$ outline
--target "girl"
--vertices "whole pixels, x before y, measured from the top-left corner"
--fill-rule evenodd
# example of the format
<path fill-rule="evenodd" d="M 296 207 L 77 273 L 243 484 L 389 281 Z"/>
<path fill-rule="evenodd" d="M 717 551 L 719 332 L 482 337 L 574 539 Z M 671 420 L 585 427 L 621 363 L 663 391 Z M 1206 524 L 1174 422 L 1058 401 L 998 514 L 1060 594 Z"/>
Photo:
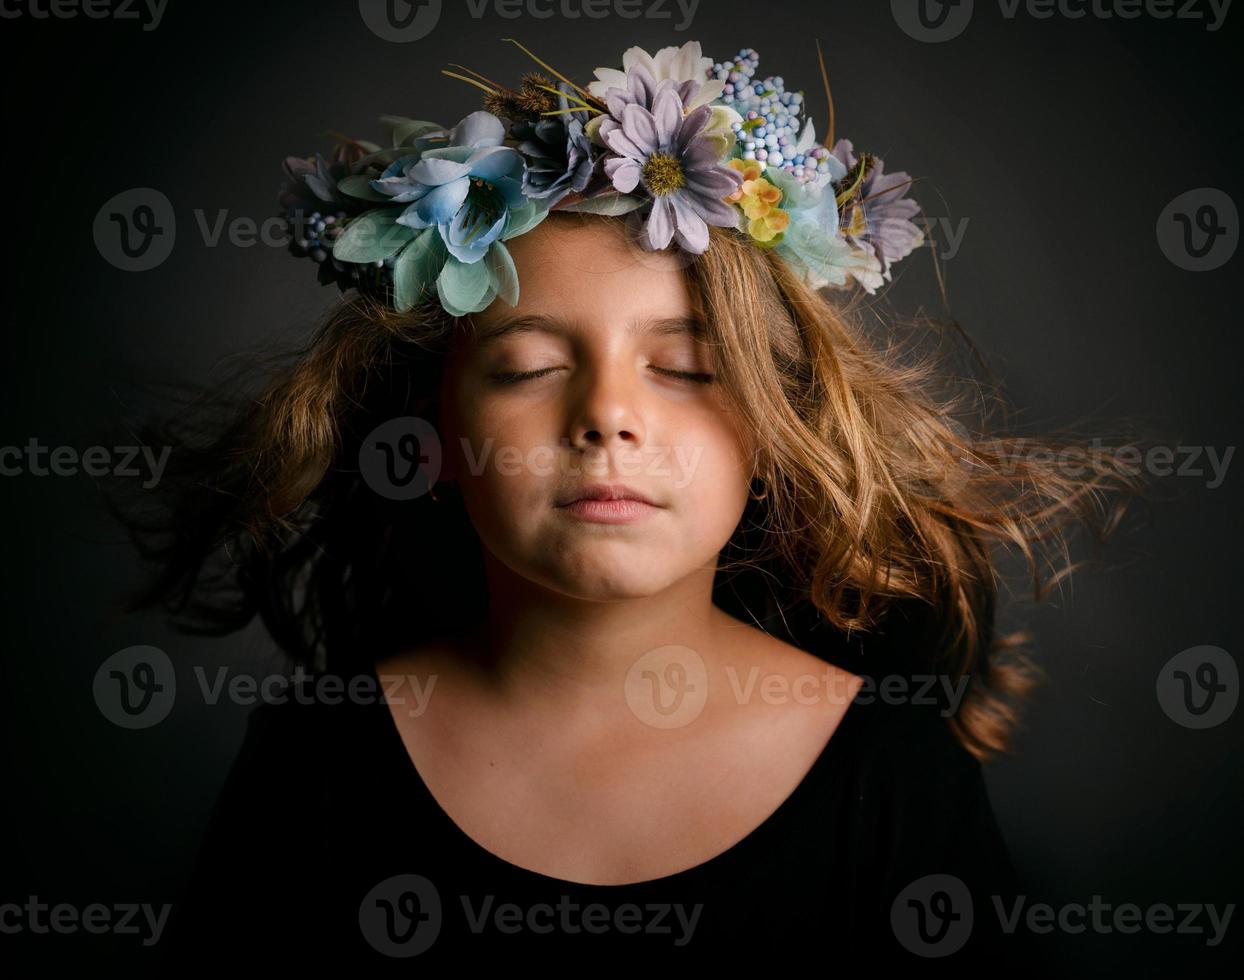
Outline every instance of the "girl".
<path fill-rule="evenodd" d="M 813 289 L 779 253 L 716 225 L 697 254 L 647 248 L 632 216 L 556 210 L 507 245 L 522 293 L 457 315 L 429 294 L 405 311 L 355 290 L 219 432 L 203 403 L 147 441 L 177 446 L 164 481 L 171 503 L 165 522 L 133 522 L 138 542 L 162 573 L 128 608 L 162 603 L 223 634 L 260 616 L 277 644 L 306 672 L 302 687 L 255 709 L 171 926 L 174 962 L 352 964 L 464 963 L 486 956 L 736 965 L 797 954 L 832 968 L 882 964 L 1025 967 L 1027 953 L 1003 921 L 1021 889 L 983 783 L 982 762 L 1011 748 L 1019 701 L 1038 679 L 1035 667 L 994 629 L 996 546 L 1013 545 L 1030 561 L 1038 597 L 1051 581 L 1041 563 L 1074 522 L 1097 527 L 1102 491 L 1129 485 L 1126 473 L 1100 453 L 1071 476 L 1053 445 L 969 433 L 941 375 L 872 326 L 867 308 Z"/>

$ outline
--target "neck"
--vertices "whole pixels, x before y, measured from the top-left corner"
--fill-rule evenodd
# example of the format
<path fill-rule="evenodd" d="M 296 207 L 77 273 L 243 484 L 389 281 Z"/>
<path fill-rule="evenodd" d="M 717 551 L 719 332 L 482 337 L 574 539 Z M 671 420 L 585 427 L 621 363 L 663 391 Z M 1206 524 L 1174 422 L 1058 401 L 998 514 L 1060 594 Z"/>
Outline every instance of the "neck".
<path fill-rule="evenodd" d="M 635 684 L 637 671 L 664 664 L 660 654 L 637 663 L 652 651 L 672 646 L 689 648 L 693 653 L 672 651 L 672 658 L 681 663 L 699 658 L 709 670 L 724 657 L 731 631 L 744 627 L 711 602 L 715 567 L 702 568 L 656 594 L 629 598 L 596 599 L 580 598 L 554 591 L 515 574 L 484 550 L 489 593 L 488 619 L 466 639 L 472 660 L 481 667 L 481 683 L 506 706 L 545 712 L 555 717 L 612 724 L 633 711 L 628 705 L 627 684 Z"/>

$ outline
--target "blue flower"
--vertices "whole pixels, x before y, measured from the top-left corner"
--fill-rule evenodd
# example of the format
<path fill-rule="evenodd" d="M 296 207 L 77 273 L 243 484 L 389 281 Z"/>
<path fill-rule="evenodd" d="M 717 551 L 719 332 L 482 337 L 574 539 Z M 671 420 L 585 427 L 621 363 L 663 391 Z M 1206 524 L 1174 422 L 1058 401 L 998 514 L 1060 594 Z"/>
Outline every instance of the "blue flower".
<path fill-rule="evenodd" d="M 481 109 L 466 116 L 448 134 L 447 145 L 396 159 L 371 185 L 377 192 L 392 198 L 394 202 L 410 204 L 396 221 L 415 230 L 436 226 L 451 256 L 467 264 L 479 262 L 503 234 L 510 211 L 528 203 L 521 189 L 525 163 L 519 151 L 503 145 L 506 129 L 498 117 Z"/>

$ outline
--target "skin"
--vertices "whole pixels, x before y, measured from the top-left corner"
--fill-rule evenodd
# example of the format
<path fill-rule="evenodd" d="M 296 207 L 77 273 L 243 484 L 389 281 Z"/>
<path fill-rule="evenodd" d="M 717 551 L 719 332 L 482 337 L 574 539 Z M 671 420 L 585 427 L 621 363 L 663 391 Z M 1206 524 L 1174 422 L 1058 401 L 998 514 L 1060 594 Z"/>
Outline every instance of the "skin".
<path fill-rule="evenodd" d="M 790 794 L 827 743 L 862 681 L 721 611 L 710 599 L 718 555 L 739 523 L 748 494 L 754 443 L 730 411 L 720 387 L 670 375 L 668 371 L 712 373 L 710 353 L 690 335 L 630 332 L 628 323 L 693 317 L 693 301 L 677 259 L 668 253 L 635 253 L 612 223 L 554 216 L 509 244 L 522 289 L 517 308 L 499 300 L 473 318 L 478 333 L 457 338 L 448 355 L 439 416 L 446 460 L 440 479 L 455 481 L 483 545 L 491 611 L 487 621 L 452 642 L 421 647 L 377 662 L 379 673 L 406 678 L 391 709 L 414 766 L 442 807 L 470 838 L 510 863 L 569 881 L 618 884 L 665 876 L 717 856 L 755 828 Z M 688 648 L 707 681 L 698 715 L 672 727 L 660 727 L 635 706 L 632 668 L 646 653 L 673 645 Z M 660 505 L 638 523 L 611 525 L 579 521 L 555 505 L 572 490 L 596 482 L 628 484 Z M 811 697 L 739 696 L 749 677 L 774 684 L 819 683 Z M 560 317 L 556 327 L 480 340 L 506 320 L 530 314 Z M 544 375 L 504 385 L 497 375 L 546 370 Z M 430 692 L 425 708 L 413 711 L 419 689 Z"/>

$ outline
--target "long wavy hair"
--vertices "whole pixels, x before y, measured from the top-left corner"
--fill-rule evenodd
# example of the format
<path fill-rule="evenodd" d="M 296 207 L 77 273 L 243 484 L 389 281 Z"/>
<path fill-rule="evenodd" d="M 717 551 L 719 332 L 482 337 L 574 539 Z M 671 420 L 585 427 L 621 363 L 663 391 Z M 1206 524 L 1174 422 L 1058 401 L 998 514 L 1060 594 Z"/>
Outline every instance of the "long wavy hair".
<path fill-rule="evenodd" d="M 886 317 L 859 291 L 844 298 L 811 290 L 779 258 L 732 231 L 713 228 L 710 248 L 683 270 L 715 359 L 714 372 L 743 421 L 762 436 L 754 470 L 766 489 L 750 502 L 719 563 L 713 602 L 781 638 L 852 670 L 929 671 L 967 687 L 949 723 L 958 740 L 979 759 L 1010 750 L 1023 699 L 1042 678 L 1025 634 L 994 631 L 1001 550 L 1023 555 L 1037 601 L 1074 568 L 1068 544 L 1072 528 L 1087 528 L 1099 542 L 1117 525 L 1140 480 L 1108 452 L 1087 452 L 1083 437 L 1008 435 L 994 417 L 1008 414 L 969 344 L 959 346 L 966 368 L 945 357 L 953 320 Z M 195 391 L 180 410 L 140 427 L 145 444 L 172 448 L 158 492 L 138 506 L 113 505 L 154 574 L 146 585 L 123 599 L 119 614 L 162 605 L 183 631 L 219 635 L 243 628 L 258 614 L 280 648 L 311 670 L 354 673 L 379 656 L 480 621 L 488 612 L 480 542 L 457 495 L 396 501 L 370 490 L 360 472 L 360 451 L 376 426 L 402 415 L 434 423 L 444 357 L 454 331 L 473 329 L 469 318 L 452 318 L 435 299 L 401 314 L 376 298 L 351 291 L 322 319 L 307 342 L 294 351 L 248 355 L 226 383 Z M 624 218 L 555 213 L 546 220 L 604 221 L 625 234 Z"/>

